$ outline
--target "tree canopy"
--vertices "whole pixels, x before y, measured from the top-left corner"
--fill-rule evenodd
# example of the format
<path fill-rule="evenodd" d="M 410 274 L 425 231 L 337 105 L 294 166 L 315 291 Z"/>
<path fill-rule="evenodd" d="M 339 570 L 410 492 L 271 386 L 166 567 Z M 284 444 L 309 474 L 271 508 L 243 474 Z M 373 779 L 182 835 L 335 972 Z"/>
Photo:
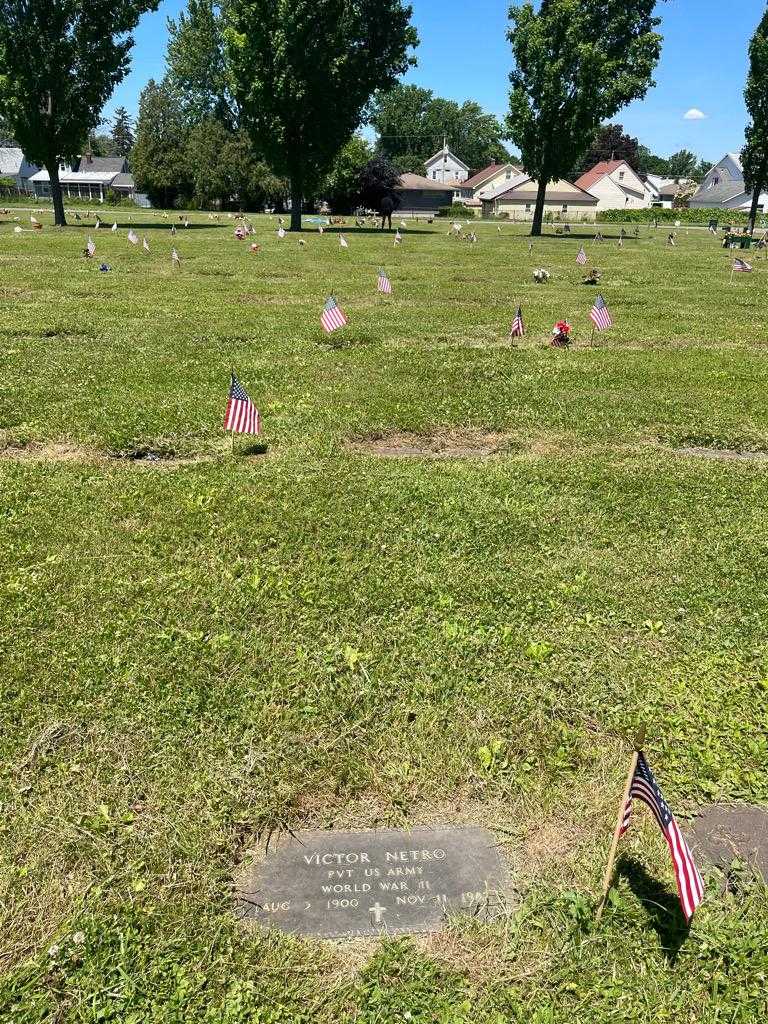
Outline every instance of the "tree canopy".
<path fill-rule="evenodd" d="M 363 121 L 366 107 L 376 90 L 389 90 L 411 62 L 409 51 L 418 41 L 415 29 L 410 25 L 411 9 L 399 0 L 229 0 L 226 7 L 228 55 L 235 93 L 246 126 L 257 149 L 263 152 L 276 172 L 291 179 L 291 228 L 300 230 L 302 202 L 307 189 L 317 185 L 330 168 L 337 153 Z"/>
<path fill-rule="evenodd" d="M 538 180 L 539 186 L 531 233 L 540 234 L 547 183 L 568 174 L 587 150 L 601 121 L 612 117 L 630 101 L 642 97 L 653 83 L 652 74 L 660 55 L 661 39 L 655 30 L 660 21 L 653 16 L 656 0 L 543 0 L 538 12 L 530 2 L 510 7 L 511 26 L 508 34 L 516 64 L 511 74 L 510 110 L 507 118 L 508 136 L 519 146 L 526 171 Z"/>
<path fill-rule="evenodd" d="M 187 0 L 187 10 L 181 12 L 177 20 L 168 19 L 169 40 L 166 58 L 169 84 L 181 97 L 186 117 L 194 124 L 212 116 L 232 129 L 238 125 L 238 112 L 230 88 L 225 56 L 224 35 L 225 22 L 220 5 L 210 0 Z"/>
<path fill-rule="evenodd" d="M 618 124 L 601 124 L 595 132 L 590 147 L 578 163 L 577 170 L 581 173 L 590 169 L 597 163 L 602 161 L 619 160 L 624 160 L 635 170 L 639 170 L 638 140 L 624 133 L 623 125 Z"/>
<path fill-rule="evenodd" d="M 127 157 L 130 153 L 133 147 L 135 139 L 133 128 L 133 122 L 124 106 L 116 108 L 112 124 L 111 136 L 113 148 L 118 155 Z"/>
<path fill-rule="evenodd" d="M 143 12 L 156 9 L 160 0 L 111 0 L 103 3 L 90 0 L 0 0 L 0 112 L 30 161 L 44 166 L 49 172 L 56 224 L 66 223 L 58 172 L 60 160 L 74 161 L 84 138 L 98 126 L 103 105 L 128 71 L 133 40 L 131 33 Z"/>
<path fill-rule="evenodd" d="M 481 169 L 495 160 L 502 162 L 509 160 L 511 155 L 502 143 L 503 128 L 497 118 L 487 113 L 474 101 L 466 101 L 462 104 L 435 96 L 432 91 L 414 85 L 397 84 L 390 92 L 376 94 L 370 121 L 378 136 L 377 149 L 401 169 L 424 175 L 424 162 L 442 147 L 444 137 L 456 156 L 473 169 Z"/>
<path fill-rule="evenodd" d="M 749 224 L 753 231 L 760 194 L 768 181 L 768 10 L 765 11 L 749 45 L 749 69 L 745 92 L 745 101 L 751 120 L 745 131 L 745 146 L 741 152 L 746 187 L 753 192 Z"/>
<path fill-rule="evenodd" d="M 360 198 L 360 176 L 363 169 L 374 156 L 372 147 L 362 136 L 355 134 L 342 148 L 336 156 L 329 172 L 320 186 L 320 193 L 329 204 L 333 213 L 350 212 L 356 206 Z"/>

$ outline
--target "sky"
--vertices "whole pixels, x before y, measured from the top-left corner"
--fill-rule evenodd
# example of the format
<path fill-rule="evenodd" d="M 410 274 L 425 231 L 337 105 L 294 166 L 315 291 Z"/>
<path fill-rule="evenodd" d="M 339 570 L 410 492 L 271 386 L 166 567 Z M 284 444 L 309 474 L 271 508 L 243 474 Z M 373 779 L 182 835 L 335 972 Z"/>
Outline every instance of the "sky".
<path fill-rule="evenodd" d="M 656 85 L 643 100 L 635 102 L 612 119 L 661 157 L 685 147 L 713 163 L 727 152 L 741 149 L 747 116 L 743 101 L 748 42 L 765 9 L 765 0 L 745 0 L 726 7 L 721 0 L 660 0 L 657 11 L 662 20 L 663 52 L 655 75 Z M 507 108 L 508 76 L 511 65 L 510 47 L 506 39 L 508 1 L 500 0 L 411 0 L 414 21 L 421 41 L 416 53 L 419 64 L 406 75 L 406 81 L 431 89 L 437 95 L 458 101 L 473 100 L 502 118 Z M 140 92 L 150 78 L 162 79 L 167 36 L 166 21 L 186 6 L 184 0 L 163 0 L 158 11 L 143 17 L 135 33 L 132 69 L 104 110 L 105 119 L 122 104 L 135 116 Z"/>

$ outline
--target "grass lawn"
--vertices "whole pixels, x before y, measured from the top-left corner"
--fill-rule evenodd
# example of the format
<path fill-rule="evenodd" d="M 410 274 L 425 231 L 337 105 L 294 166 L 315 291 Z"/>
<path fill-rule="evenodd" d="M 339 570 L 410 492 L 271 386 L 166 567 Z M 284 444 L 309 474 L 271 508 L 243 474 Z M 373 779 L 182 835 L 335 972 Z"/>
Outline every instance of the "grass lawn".
<path fill-rule="evenodd" d="M 768 1009 L 768 894 L 740 870 L 725 893 L 709 868 L 707 898 L 686 935 L 664 841 L 644 811 L 623 841 L 620 880 L 599 930 L 591 922 L 636 725 L 648 723 L 648 758 L 679 818 L 711 800 L 768 803 L 768 515 L 768 465 L 682 455 L 685 445 L 768 451 L 768 261 L 729 282 L 729 256 L 706 231 L 681 229 L 675 249 L 650 227 L 619 249 L 614 225 L 601 246 L 582 233 L 616 326 L 589 344 L 593 297 L 575 261 L 581 233 L 529 242 L 521 227 L 479 224 L 477 246 L 447 237 L 445 222 L 409 228 L 396 249 L 391 235 L 348 229 L 346 251 L 333 230 L 277 240 L 273 218 L 254 218 L 259 254 L 233 238 L 233 222 L 195 213 L 172 240 L 167 219 L 139 210 L 115 212 L 120 231 L 79 227 L 13 235 L 15 213 L 0 220 L 0 597 L 3 625 L 0 635 L 0 1021 L 190 1024 L 481 1024 L 639 1021 L 753 1023 Z M 493 926 L 459 920 L 434 937 L 333 944 L 244 930 L 231 915 L 231 873 L 260 836 L 283 828 L 403 827 L 433 822 L 486 824 L 502 843 L 520 899 L 515 916 Z M 349 445 L 391 431 L 447 439 L 499 435 L 489 458 L 381 458 Z M 254 454 L 220 429 L 231 366 L 261 409 L 267 454 Z M 333 290 L 350 324 L 329 337 L 319 327 L 322 303 Z M 565 316 L 575 325 L 572 351 L 549 348 L 551 325 Z M 506 337 L 519 300 L 527 335 L 515 348 Z M 393 296 L 376 294 L 376 271 L 386 267 Z M 130 216 L 151 252 L 126 242 Z M 93 261 L 80 256 L 89 233 L 98 246 Z M 545 287 L 532 282 L 537 265 L 553 273 Z"/>

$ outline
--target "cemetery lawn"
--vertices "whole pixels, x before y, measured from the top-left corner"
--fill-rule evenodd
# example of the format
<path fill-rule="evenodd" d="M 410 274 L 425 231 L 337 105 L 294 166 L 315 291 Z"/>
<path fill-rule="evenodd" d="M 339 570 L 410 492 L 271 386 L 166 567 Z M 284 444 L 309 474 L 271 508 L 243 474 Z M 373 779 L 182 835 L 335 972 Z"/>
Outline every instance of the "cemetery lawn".
<path fill-rule="evenodd" d="M 729 283 L 729 255 L 707 231 L 681 228 L 676 249 L 650 227 L 619 249 L 613 224 L 603 245 L 584 242 L 616 326 L 590 342 L 590 290 L 575 262 L 580 234 L 536 240 L 531 256 L 523 227 L 480 223 L 476 247 L 446 236 L 447 223 L 409 228 L 397 249 L 390 234 L 348 230 L 346 251 L 333 230 L 277 241 L 275 220 L 254 217 L 259 253 L 233 238 L 233 222 L 197 213 L 175 239 L 154 211 L 117 211 L 118 233 L 86 226 L 13 235 L 13 215 L 0 220 L 0 607 L 0 1021 L 193 1024 L 479 1024 L 642 1021 L 748 1023 L 765 1015 L 768 979 L 768 895 L 741 865 L 724 877 L 706 865 L 707 899 L 685 934 L 665 843 L 645 810 L 623 841 L 619 882 L 599 930 L 591 924 L 636 726 L 648 723 L 648 758 L 683 827 L 697 805 L 724 800 L 768 804 L 768 515 L 768 462 L 684 455 L 682 447 L 768 452 L 768 261 Z M 337 945 L 244 930 L 231 915 L 232 872 L 258 840 L 284 829 L 395 826 L 484 823 L 503 845 L 517 890 L 518 911 L 501 925 L 458 921 L 440 935 Z M 262 412 L 264 455 L 221 431 L 231 366 Z M 380 458 L 366 443 L 473 447 L 489 432 L 494 453 L 485 458 Z M 322 303 L 332 290 L 350 323 L 329 337 L 318 326 Z M 550 328 L 562 316 L 574 323 L 574 350 L 549 348 Z M 527 336 L 513 348 L 506 337 L 519 300 Z M 375 293 L 377 268 L 387 268 L 394 295 Z M 126 242 L 129 215 L 151 252 Z M 535 266 L 553 273 L 547 286 L 532 283 Z M 97 245 L 93 261 L 80 256 L 89 233 Z M 171 267 L 173 240 L 183 263 Z"/>

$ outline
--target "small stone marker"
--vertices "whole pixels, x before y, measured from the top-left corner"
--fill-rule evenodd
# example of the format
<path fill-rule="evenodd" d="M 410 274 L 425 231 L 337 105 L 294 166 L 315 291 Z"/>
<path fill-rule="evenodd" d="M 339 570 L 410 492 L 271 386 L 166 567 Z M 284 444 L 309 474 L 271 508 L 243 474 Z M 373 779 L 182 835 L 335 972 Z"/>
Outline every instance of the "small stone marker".
<path fill-rule="evenodd" d="M 700 853 L 710 861 L 722 869 L 727 869 L 735 859 L 743 861 L 768 881 L 768 810 L 756 806 L 735 804 L 731 805 L 716 805 L 703 809 L 689 828 L 693 855 Z"/>
<path fill-rule="evenodd" d="M 506 913 L 506 873 L 492 834 L 478 827 L 442 827 L 410 831 L 379 830 L 362 832 L 305 832 L 286 837 L 268 850 L 264 861 L 251 867 L 238 881 L 237 908 L 239 916 L 260 926 L 298 934 L 335 938 L 440 930 L 447 915 L 462 912 L 489 919 Z"/>

